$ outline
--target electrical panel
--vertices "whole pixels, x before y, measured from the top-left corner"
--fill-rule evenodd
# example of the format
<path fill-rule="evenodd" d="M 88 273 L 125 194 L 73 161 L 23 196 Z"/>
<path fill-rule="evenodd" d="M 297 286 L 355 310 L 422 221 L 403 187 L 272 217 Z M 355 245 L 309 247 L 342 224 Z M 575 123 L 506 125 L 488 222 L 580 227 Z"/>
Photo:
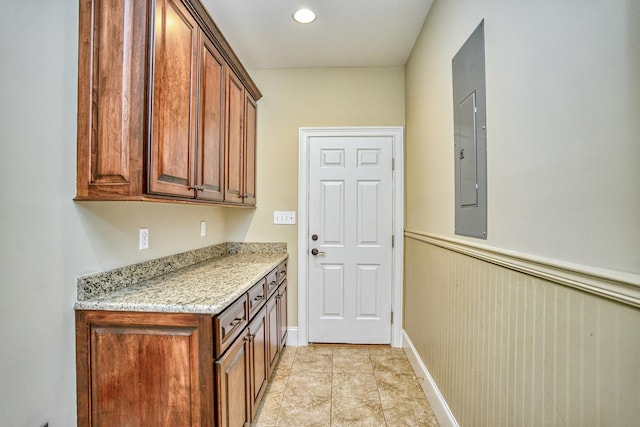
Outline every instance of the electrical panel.
<path fill-rule="evenodd" d="M 455 234 L 486 239 L 487 235 L 487 159 L 485 65 L 484 42 L 484 19 L 457 53 L 452 60 L 454 109 L 454 151 L 455 173 Z"/>

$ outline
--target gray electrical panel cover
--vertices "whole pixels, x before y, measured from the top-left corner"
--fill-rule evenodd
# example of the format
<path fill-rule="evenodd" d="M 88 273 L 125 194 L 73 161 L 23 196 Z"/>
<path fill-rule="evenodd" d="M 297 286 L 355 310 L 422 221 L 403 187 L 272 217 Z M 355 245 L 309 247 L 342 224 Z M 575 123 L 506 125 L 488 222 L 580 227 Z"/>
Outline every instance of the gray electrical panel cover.
<path fill-rule="evenodd" d="M 487 195 L 486 112 L 484 27 L 484 19 L 452 59 L 453 83 L 454 119 L 455 203 L 455 234 L 487 239 Z"/>

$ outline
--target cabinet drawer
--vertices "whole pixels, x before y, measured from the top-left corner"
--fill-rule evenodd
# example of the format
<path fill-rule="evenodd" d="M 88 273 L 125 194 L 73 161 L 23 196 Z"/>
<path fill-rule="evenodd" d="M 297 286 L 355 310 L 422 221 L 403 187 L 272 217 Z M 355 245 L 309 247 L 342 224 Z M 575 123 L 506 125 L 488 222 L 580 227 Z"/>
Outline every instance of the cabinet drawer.
<path fill-rule="evenodd" d="M 286 278 L 287 274 L 287 262 L 285 261 L 278 266 L 278 270 L 277 274 L 278 278 L 278 283 L 282 283 Z"/>
<path fill-rule="evenodd" d="M 278 282 L 277 277 L 278 269 L 277 267 L 269 273 L 266 278 L 266 280 L 267 292 L 269 296 L 276 290 L 278 286 Z"/>
<path fill-rule="evenodd" d="M 253 318 L 253 317 L 260 309 L 264 304 L 266 300 L 266 284 L 267 282 L 265 278 L 251 288 L 248 292 L 249 315 L 249 319 Z"/>
<path fill-rule="evenodd" d="M 215 358 L 219 358 L 233 341 L 242 331 L 248 323 L 248 299 L 247 294 L 245 294 L 214 318 L 215 348 Z"/>

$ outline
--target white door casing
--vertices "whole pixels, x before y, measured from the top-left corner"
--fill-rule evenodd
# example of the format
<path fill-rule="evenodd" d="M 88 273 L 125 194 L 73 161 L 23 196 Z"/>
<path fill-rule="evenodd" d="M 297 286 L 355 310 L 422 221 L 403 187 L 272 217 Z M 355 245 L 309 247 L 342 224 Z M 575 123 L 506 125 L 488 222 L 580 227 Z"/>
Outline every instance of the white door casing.
<path fill-rule="evenodd" d="M 298 298 L 299 317 L 298 345 L 306 345 L 310 342 L 387 343 L 401 347 L 403 215 L 403 128 L 357 128 L 304 128 L 300 128 L 298 260 L 299 265 Z M 313 233 L 318 236 L 316 242 L 311 239 Z M 312 254 L 312 249 L 319 250 L 317 255 Z M 396 244 L 392 249 L 393 236 Z"/>

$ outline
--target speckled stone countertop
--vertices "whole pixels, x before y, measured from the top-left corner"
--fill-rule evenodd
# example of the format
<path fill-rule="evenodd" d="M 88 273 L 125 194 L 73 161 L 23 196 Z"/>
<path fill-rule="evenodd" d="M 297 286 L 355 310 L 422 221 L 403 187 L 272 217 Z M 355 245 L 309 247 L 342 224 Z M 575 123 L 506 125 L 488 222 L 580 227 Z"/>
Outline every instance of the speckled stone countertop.
<path fill-rule="evenodd" d="M 279 264 L 288 257 L 285 244 L 244 244 L 228 243 L 160 259 L 84 277 L 78 278 L 78 299 L 74 308 L 78 310 L 101 310 L 216 314 L 220 312 Z M 200 260 L 204 256 L 208 257 L 204 260 Z M 152 278 L 146 277 L 155 274 Z"/>

